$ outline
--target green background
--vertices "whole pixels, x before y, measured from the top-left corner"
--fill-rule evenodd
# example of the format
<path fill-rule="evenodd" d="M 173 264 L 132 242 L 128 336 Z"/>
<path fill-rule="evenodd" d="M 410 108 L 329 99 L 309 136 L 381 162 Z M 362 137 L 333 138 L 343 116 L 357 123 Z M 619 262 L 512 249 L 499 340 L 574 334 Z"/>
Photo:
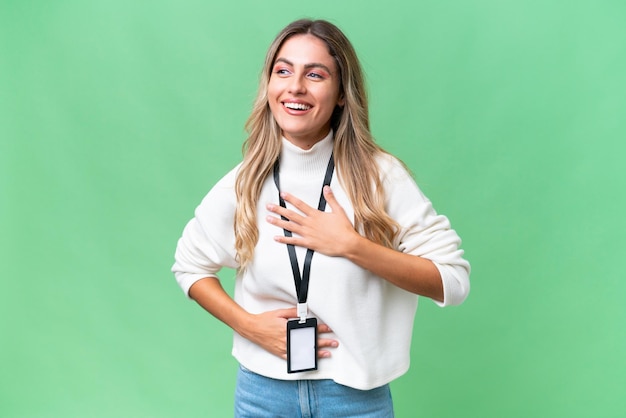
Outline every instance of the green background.
<path fill-rule="evenodd" d="M 408 163 L 422 189 L 459 232 L 473 269 L 471 294 L 464 305 L 441 310 L 424 298 L 417 313 L 410 371 L 392 384 L 398 417 L 619 417 L 626 415 L 626 285 L 624 280 L 626 67 L 626 5 L 622 0 L 588 1 L 505 0 L 253 2 L 80 0 L 0 0 L 0 417 L 231 417 L 236 364 L 230 355 L 231 331 L 184 297 L 170 272 L 176 242 L 194 209 L 211 185 L 240 160 L 244 123 L 251 108 L 266 48 L 282 26 L 299 17 L 327 18 L 346 30 L 362 60 L 370 88 L 372 129 L 379 143 Z M 223 275 L 227 287 L 232 288 L 232 271 Z"/>

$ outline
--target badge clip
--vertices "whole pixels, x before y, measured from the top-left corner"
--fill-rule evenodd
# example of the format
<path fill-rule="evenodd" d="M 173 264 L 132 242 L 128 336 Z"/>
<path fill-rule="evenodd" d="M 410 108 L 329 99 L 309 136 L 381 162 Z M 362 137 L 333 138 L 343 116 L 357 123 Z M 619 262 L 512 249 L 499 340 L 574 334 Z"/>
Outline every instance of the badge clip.
<path fill-rule="evenodd" d="M 297 306 L 297 313 L 299 318 L 299 322 L 300 324 L 305 323 L 307 318 L 308 312 L 307 304 L 305 303 L 298 303 Z"/>

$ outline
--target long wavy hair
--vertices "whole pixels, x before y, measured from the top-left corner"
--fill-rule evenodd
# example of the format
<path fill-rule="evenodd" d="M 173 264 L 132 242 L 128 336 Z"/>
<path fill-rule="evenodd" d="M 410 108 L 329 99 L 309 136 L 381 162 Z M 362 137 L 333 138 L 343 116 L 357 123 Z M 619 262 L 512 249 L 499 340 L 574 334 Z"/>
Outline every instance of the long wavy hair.
<path fill-rule="evenodd" d="M 362 69 L 353 46 L 339 28 L 324 20 L 301 19 L 291 23 L 278 34 L 268 49 L 260 81 L 259 90 L 250 116 L 245 126 L 249 136 L 243 146 L 244 158 L 236 179 L 237 205 L 234 224 L 236 238 L 235 243 L 240 268 L 244 269 L 251 262 L 258 239 L 257 205 L 262 187 L 281 151 L 281 131 L 270 110 L 268 102 L 268 85 L 276 56 L 284 42 L 292 36 L 310 34 L 325 42 L 329 53 L 335 60 L 340 76 L 340 95 L 344 100 L 344 105 L 336 107 L 331 117 L 331 127 L 334 132 L 334 156 L 341 183 L 353 206 L 355 217 L 355 228 L 367 238 L 390 248 L 400 226 L 386 213 L 384 206 L 384 193 L 376 158 L 378 154 L 387 153 L 375 143 L 370 131 L 368 101 Z"/>

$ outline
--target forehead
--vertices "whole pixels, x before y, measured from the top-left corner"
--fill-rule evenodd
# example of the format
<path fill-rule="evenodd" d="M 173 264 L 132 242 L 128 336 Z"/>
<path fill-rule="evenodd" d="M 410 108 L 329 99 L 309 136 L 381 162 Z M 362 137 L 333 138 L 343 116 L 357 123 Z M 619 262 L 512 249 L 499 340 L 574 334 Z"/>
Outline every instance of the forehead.
<path fill-rule="evenodd" d="M 328 51 L 328 47 L 325 42 L 315 36 L 308 34 L 303 35 L 296 35 L 289 38 L 283 43 L 275 57 L 274 61 L 280 58 L 286 59 L 295 65 L 304 65 L 314 63 L 319 63 L 328 67 L 333 71 L 335 68 L 335 61 Z"/>

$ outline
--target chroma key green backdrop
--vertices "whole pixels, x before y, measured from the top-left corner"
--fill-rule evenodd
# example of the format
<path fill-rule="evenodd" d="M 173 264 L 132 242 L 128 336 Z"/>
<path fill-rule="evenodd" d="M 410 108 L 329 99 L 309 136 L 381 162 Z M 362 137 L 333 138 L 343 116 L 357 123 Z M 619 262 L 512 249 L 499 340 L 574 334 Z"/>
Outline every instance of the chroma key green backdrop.
<path fill-rule="evenodd" d="M 503 0 L 258 2 L 181 0 L 135 1 L 109 0 L 0 0 L 0 417 L 231 417 L 236 364 L 230 355 L 231 331 L 183 296 L 170 272 L 176 242 L 193 210 L 214 182 L 239 161 L 245 122 L 254 97 L 266 48 L 282 26 L 299 17 L 329 18 L 347 32 L 362 59 L 370 89 L 372 129 L 380 144 L 403 159 L 438 210 L 451 218 L 473 267 L 471 293 L 464 306 L 442 309 L 423 299 L 416 317 L 410 372 L 391 384 L 398 417 L 626 417 L 626 282 L 624 273 L 626 180 L 626 4 L 621 0 Z M 232 290 L 233 271 L 223 273 L 224 286 Z"/>

